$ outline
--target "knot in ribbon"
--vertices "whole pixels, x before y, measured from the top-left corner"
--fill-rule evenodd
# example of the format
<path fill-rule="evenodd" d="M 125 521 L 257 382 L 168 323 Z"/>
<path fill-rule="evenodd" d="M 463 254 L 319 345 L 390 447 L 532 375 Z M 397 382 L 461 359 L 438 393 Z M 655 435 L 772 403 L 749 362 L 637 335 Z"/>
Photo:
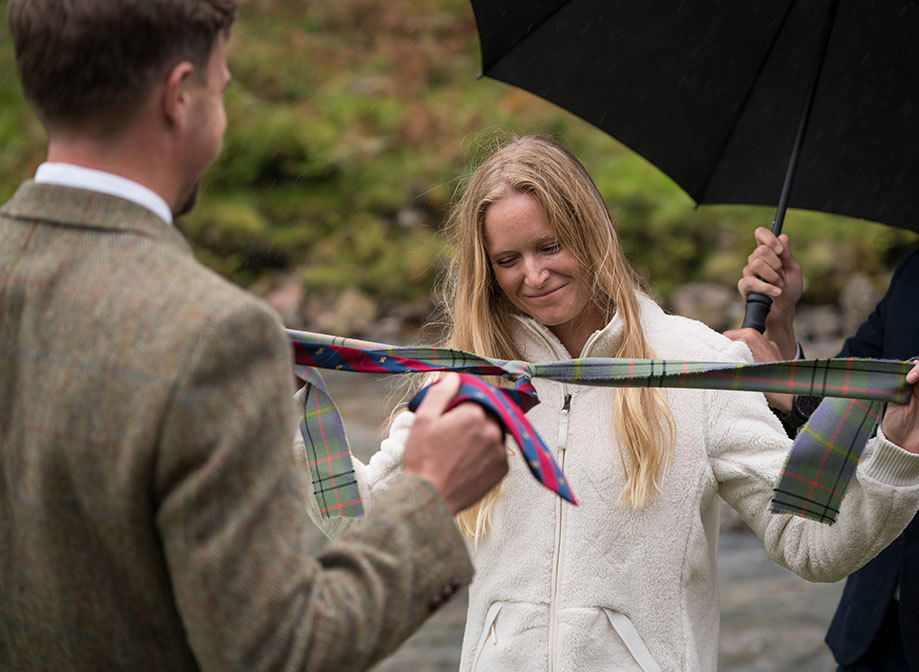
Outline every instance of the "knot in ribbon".
<path fill-rule="evenodd" d="M 526 378 L 520 378 L 512 389 L 496 387 L 468 373 L 460 373 L 460 389 L 449 405 L 448 409 L 467 401 L 478 403 L 491 413 L 505 431 L 510 433 L 520 449 L 528 467 L 536 479 L 546 487 L 573 504 L 578 504 L 562 471 L 549 450 L 524 414 L 528 410 L 539 402 L 531 382 Z M 430 386 L 426 386 L 417 392 L 407 406 L 413 412 L 419 406 Z"/>

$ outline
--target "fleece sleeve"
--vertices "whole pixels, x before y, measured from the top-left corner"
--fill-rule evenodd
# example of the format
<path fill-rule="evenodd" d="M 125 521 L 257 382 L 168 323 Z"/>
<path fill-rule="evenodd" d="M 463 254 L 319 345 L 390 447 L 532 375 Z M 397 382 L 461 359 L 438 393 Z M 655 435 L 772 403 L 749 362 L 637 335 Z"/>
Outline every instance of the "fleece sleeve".
<path fill-rule="evenodd" d="M 882 432 L 869 441 L 855 474 L 849 485 L 835 524 L 828 525 L 788 514 L 771 514 L 770 502 L 791 445 L 774 415 L 770 412 L 761 393 L 711 391 L 706 394 L 709 453 L 720 494 L 741 516 L 763 542 L 766 550 L 774 560 L 808 580 L 830 582 L 839 580 L 864 565 L 900 534 L 919 509 L 919 455 L 908 453 L 886 439 Z M 733 347 L 734 361 L 751 361 L 746 347 Z"/>

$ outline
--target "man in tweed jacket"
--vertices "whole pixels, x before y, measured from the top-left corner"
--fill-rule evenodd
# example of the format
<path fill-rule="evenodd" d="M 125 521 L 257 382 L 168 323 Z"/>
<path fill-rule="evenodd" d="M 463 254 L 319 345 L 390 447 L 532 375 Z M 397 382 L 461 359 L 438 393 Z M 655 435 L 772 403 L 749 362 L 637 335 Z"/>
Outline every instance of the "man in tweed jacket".
<path fill-rule="evenodd" d="M 23 87 L 49 133 L 48 160 L 0 211 L 0 670 L 362 670 L 394 649 L 459 587 L 468 583 L 473 570 L 451 516 L 489 490 L 507 470 L 500 432 L 476 406 L 442 412 L 457 387 L 454 379 L 434 388 L 418 414 L 419 428 L 406 452 L 406 473 L 357 533 L 342 537 L 318 554 L 306 545 L 306 480 L 289 445 L 296 426 L 289 347 L 271 309 L 200 266 L 171 219 L 192 206 L 199 178 L 216 154 L 226 124 L 221 97 L 228 78 L 222 47 L 235 13 L 235 0 L 9 0 L 10 20 Z"/>

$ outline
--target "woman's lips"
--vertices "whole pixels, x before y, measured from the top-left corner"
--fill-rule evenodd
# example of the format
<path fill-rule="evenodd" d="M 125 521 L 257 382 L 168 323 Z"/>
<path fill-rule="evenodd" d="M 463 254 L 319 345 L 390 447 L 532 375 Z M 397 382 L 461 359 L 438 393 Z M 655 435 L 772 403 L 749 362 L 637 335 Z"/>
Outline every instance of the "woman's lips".
<path fill-rule="evenodd" d="M 546 292 L 536 295 L 528 295 L 523 298 L 529 301 L 542 301 L 549 300 L 553 298 L 563 289 L 567 286 L 567 283 Z"/>

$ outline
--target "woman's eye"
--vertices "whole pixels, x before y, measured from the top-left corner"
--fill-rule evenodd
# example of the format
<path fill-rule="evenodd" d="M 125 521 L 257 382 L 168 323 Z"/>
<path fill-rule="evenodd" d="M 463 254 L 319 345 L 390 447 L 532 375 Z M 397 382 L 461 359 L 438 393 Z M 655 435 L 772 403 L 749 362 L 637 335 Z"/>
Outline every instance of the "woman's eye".
<path fill-rule="evenodd" d="M 553 243 L 543 247 L 543 253 L 554 253 L 559 251 L 562 247 L 557 243 Z"/>
<path fill-rule="evenodd" d="M 512 258 L 502 258 L 496 259 L 493 263 L 497 266 L 501 267 L 505 267 L 511 265 L 515 259 Z"/>

